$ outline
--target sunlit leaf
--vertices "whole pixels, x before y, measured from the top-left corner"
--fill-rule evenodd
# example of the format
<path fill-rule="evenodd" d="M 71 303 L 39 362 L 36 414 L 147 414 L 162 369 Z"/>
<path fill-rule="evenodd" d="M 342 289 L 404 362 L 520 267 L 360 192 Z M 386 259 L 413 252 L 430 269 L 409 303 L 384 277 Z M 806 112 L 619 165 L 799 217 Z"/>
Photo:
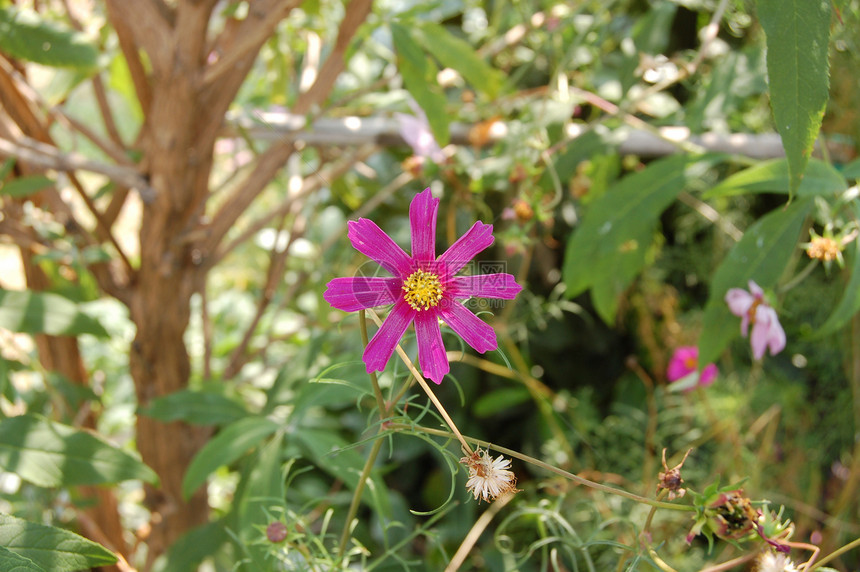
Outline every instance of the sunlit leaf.
<path fill-rule="evenodd" d="M 199 391 L 186 389 L 153 400 L 140 414 L 166 422 L 181 421 L 196 425 L 225 425 L 238 420 L 248 415 L 246 409 L 239 403 L 221 394 L 210 391 Z"/>
<path fill-rule="evenodd" d="M 108 333 L 98 320 L 82 311 L 80 306 L 66 298 L 56 294 L 30 291 L 15 291 L 0 289 L 0 327 L 16 332 L 33 334 L 42 333 L 53 335 L 61 335 L 76 336 L 82 334 L 89 334 L 100 337 L 107 337 Z"/>
<path fill-rule="evenodd" d="M 45 572 L 45 569 L 38 565 L 33 561 L 10 550 L 0 545 L 0 570 L 7 572 Z"/>
<path fill-rule="evenodd" d="M 426 51 L 433 55 L 441 64 L 459 72 L 468 83 L 475 89 L 491 98 L 495 98 L 500 92 L 504 79 L 500 71 L 492 67 L 481 57 L 476 53 L 474 48 L 467 42 L 453 35 L 444 27 L 433 22 L 425 21 L 415 28 L 416 35 Z"/>
<path fill-rule="evenodd" d="M 83 34 L 45 19 L 35 11 L 3 6 L 0 10 L 0 50 L 10 56 L 53 67 L 94 68 L 97 63 L 98 51 Z"/>
<path fill-rule="evenodd" d="M 246 417 L 224 428 L 199 451 L 190 464 L 183 480 L 182 487 L 183 494 L 187 499 L 199 486 L 203 484 L 209 475 L 219 467 L 230 464 L 244 455 L 252 448 L 260 445 L 279 428 L 278 424 L 264 417 Z"/>
<path fill-rule="evenodd" d="M 787 159 L 775 159 L 764 161 L 731 176 L 705 193 L 704 197 L 709 198 L 750 193 L 788 193 L 792 190 Z M 843 175 L 831 165 L 817 159 L 811 159 L 800 185 L 796 190 L 798 196 L 834 196 L 844 191 L 848 185 Z"/>
<path fill-rule="evenodd" d="M 404 86 L 419 106 L 424 110 L 435 139 L 440 146 L 446 145 L 450 140 L 449 121 L 446 111 L 446 99 L 435 79 L 437 68 L 413 36 L 413 29 L 399 23 L 394 22 L 390 24 L 394 46 L 397 53 L 398 68 L 404 81 Z"/>
<path fill-rule="evenodd" d="M 152 470 L 131 454 L 104 441 L 92 433 L 54 422 L 33 413 L 0 420 L 0 465 L 6 471 L 15 473 L 25 480 L 42 487 L 55 487 L 88 484 L 107 484 L 136 479 L 156 484 L 158 478 Z"/>
<path fill-rule="evenodd" d="M 591 287 L 593 296 L 597 296 L 601 317 L 608 322 L 612 321 L 618 296 L 638 273 L 646 262 L 645 254 L 652 242 L 651 238 L 660 214 L 672 203 L 691 178 L 700 177 L 705 170 L 721 159 L 715 155 L 696 157 L 677 155 L 651 163 L 646 169 L 623 178 L 593 202 L 583 217 L 583 221 L 570 238 L 565 253 L 562 277 L 567 287 L 566 295 L 572 297 Z"/>
<path fill-rule="evenodd" d="M 820 128 L 829 95 L 829 46 L 831 15 L 831 0 L 757 0 L 758 15 L 766 35 L 769 94 L 775 122 L 786 152 L 791 180 L 790 193 L 798 189 Z"/>
<path fill-rule="evenodd" d="M 105 548 L 98 544 L 66 530 L 26 521 L 9 515 L 0 514 L 0 545 L 37 565 L 46 571 L 57 572 L 68 572 L 110 565 L 118 561 L 116 556 Z M 9 570 L 3 566 L 2 570 Z M 30 570 L 28 567 L 21 570 Z"/>

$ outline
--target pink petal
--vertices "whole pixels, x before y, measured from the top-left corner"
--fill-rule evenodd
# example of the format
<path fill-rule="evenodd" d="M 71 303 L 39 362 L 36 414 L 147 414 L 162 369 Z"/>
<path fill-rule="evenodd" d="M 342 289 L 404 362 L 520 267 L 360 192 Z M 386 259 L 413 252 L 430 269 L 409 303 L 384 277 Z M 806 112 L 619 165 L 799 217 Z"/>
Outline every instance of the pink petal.
<path fill-rule="evenodd" d="M 400 340 L 413 319 L 415 312 L 404 299 L 400 298 L 395 305 L 365 349 L 363 356 L 367 372 L 383 371 L 394 351 L 397 344 Z"/>
<path fill-rule="evenodd" d="M 749 280 L 748 283 L 749 291 L 753 297 L 761 299 L 764 294 L 763 290 L 758 284 L 751 280 Z"/>
<path fill-rule="evenodd" d="M 450 369 L 442 339 L 441 332 L 436 312 L 430 311 L 417 311 L 415 315 L 415 324 L 417 341 L 419 353 L 419 362 L 424 376 L 439 384 Z"/>
<path fill-rule="evenodd" d="M 433 261 L 436 257 L 435 248 L 435 241 L 437 214 L 440 200 L 432 197 L 431 190 L 427 188 L 413 199 L 410 206 L 410 219 L 412 242 L 412 256 L 414 261 L 423 262 Z"/>
<path fill-rule="evenodd" d="M 701 375 L 699 382 L 699 386 L 707 386 L 713 383 L 719 372 L 715 364 L 709 364 L 702 370 Z"/>
<path fill-rule="evenodd" d="M 455 298 L 463 298 L 478 297 L 483 298 L 514 299 L 523 287 L 516 283 L 513 275 L 501 274 L 492 274 L 454 277 L 445 286 L 446 293 Z"/>
<path fill-rule="evenodd" d="M 750 338 L 750 342 L 754 359 L 759 361 L 764 356 L 765 350 L 768 343 L 768 336 L 769 326 L 765 321 L 757 320 L 753 326 Z"/>
<path fill-rule="evenodd" d="M 780 352 L 785 348 L 787 340 L 784 330 L 779 322 L 778 317 L 775 310 L 769 306 L 763 309 L 768 315 L 768 321 L 767 344 L 771 356 L 775 355 Z"/>
<path fill-rule="evenodd" d="M 495 331 L 488 325 L 457 301 L 445 298 L 440 306 L 439 315 L 448 325 L 457 334 L 473 348 L 480 353 L 498 348 Z"/>
<path fill-rule="evenodd" d="M 491 245 L 494 241 L 492 234 L 493 226 L 478 221 L 445 252 L 439 258 L 437 262 L 443 280 L 455 275 L 479 253 Z"/>
<path fill-rule="evenodd" d="M 667 378 L 669 382 L 673 382 L 683 378 L 693 371 L 685 365 L 684 359 L 678 359 L 674 356 L 670 362 L 667 369 Z"/>
<path fill-rule="evenodd" d="M 367 219 L 362 218 L 357 221 L 348 221 L 348 236 L 355 249 L 374 260 L 395 276 L 405 278 L 412 270 L 411 258 L 382 230 L 373 222 Z"/>
<path fill-rule="evenodd" d="M 403 294 L 401 278 L 369 277 L 344 277 L 333 279 L 328 283 L 324 298 L 331 306 L 337 309 L 350 312 L 394 303 Z"/>
<path fill-rule="evenodd" d="M 748 292 L 739 288 L 733 288 L 728 290 L 725 296 L 725 300 L 732 314 L 739 316 L 746 316 L 754 301 L 754 297 Z"/>

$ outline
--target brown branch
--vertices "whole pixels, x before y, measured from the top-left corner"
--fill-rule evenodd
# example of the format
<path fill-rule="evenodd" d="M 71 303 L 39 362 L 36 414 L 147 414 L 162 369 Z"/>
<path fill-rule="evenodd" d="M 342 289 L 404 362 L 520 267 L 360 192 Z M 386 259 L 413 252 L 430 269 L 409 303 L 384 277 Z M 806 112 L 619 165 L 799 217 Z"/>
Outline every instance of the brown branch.
<path fill-rule="evenodd" d="M 271 36 L 279 22 L 300 2 L 296 0 L 260 0 L 250 3 L 247 17 L 239 23 L 231 19 L 216 40 L 212 49 L 220 58 L 208 67 L 203 79 L 204 88 L 211 91 L 218 90 L 225 74 L 240 75 L 244 78 L 244 74 L 235 74 L 236 68 L 247 68 L 256 56 L 263 43 Z"/>
<path fill-rule="evenodd" d="M 289 233 L 289 239 L 283 248 L 279 250 L 277 238 L 273 241 L 267 273 L 266 281 L 259 299 L 255 316 L 247 327 L 240 343 L 233 351 L 228 365 L 225 370 L 223 376 L 223 380 L 231 380 L 244 366 L 250 357 L 247 351 L 254 333 L 263 316 L 273 300 L 275 291 L 283 275 L 290 248 L 296 239 L 304 235 L 306 227 L 306 221 L 301 217 L 296 217 Z M 302 204 L 296 201 L 290 211 L 284 215 L 278 230 L 278 235 L 282 230 L 286 219 L 293 215 L 297 216 Z"/>
<path fill-rule="evenodd" d="M 209 257 L 205 264 L 210 268 L 219 262 L 234 249 L 271 223 L 271 221 L 289 212 L 293 203 L 305 197 L 326 185 L 332 180 L 343 175 L 356 164 L 372 154 L 377 149 L 372 146 L 366 146 L 356 150 L 339 161 L 329 165 L 312 176 L 304 179 L 302 189 L 288 198 L 277 207 L 250 223 L 250 225 L 228 244 L 220 249 Z M 243 211 L 233 211 L 223 208 L 218 214 L 234 215 L 223 234 L 218 237 L 213 230 L 208 237 L 206 243 L 206 252 L 213 253 L 218 246 L 226 233 L 233 225 Z M 219 231 L 224 227 L 225 221 L 220 222 Z"/>
<path fill-rule="evenodd" d="M 106 0 L 107 16 L 117 36 L 120 48 L 125 58 L 138 100 L 142 108 L 144 115 L 148 115 L 148 111 L 151 105 L 152 95 L 148 76 L 140 56 L 132 31 L 132 24 L 128 23 L 121 9 L 123 0 Z"/>
<path fill-rule="evenodd" d="M 151 202 L 155 197 L 155 191 L 136 169 L 117 165 L 106 164 L 91 160 L 77 153 L 70 153 L 64 152 L 51 145 L 45 144 L 21 135 L 17 143 L 0 136 L 0 155 L 14 157 L 23 162 L 42 168 L 47 168 L 69 173 L 81 170 L 105 175 L 111 180 L 124 186 L 136 189 L 145 203 Z"/>
<path fill-rule="evenodd" d="M 138 59 L 137 48 L 141 47 L 146 51 L 156 74 L 167 74 L 171 63 L 171 57 L 173 53 L 174 37 L 172 33 L 172 24 L 163 4 L 155 0 L 136 0 L 132 2 L 125 0 L 106 0 L 107 14 L 120 39 L 121 46 L 131 69 L 133 60 Z M 123 45 L 123 37 L 134 38 L 127 46 Z"/>

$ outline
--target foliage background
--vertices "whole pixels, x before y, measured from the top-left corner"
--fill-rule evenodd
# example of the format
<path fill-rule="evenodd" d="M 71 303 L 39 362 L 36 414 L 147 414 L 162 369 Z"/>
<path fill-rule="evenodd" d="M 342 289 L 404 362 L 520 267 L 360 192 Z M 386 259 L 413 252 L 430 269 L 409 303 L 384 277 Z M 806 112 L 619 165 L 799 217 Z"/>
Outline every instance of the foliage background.
<path fill-rule="evenodd" d="M 216 2 L 106 1 L 0 3 L 0 132 L 3 263 L 0 453 L 2 507 L 0 564 L 30 570 L 68 570 L 111 565 L 121 569 L 338 569 L 351 563 L 361 569 L 594 570 L 696 570 L 760 551 L 758 544 L 685 542 L 690 515 L 660 510 L 650 522 L 648 506 L 585 488 L 534 464 L 514 461 L 521 491 L 507 504 L 477 504 L 464 490 L 456 446 L 422 430 L 442 425 L 419 391 L 408 391 L 383 425 L 364 370 L 358 318 L 330 309 L 321 297 L 330 278 L 375 271 L 345 240 L 345 221 L 369 216 L 404 246 L 408 243 L 408 204 L 427 185 L 442 199 L 439 242 L 451 244 L 476 218 L 495 225 L 496 242 L 480 262 L 506 265 L 526 288 L 514 303 L 482 309 L 499 332 L 500 350 L 479 357 L 446 336 L 453 371 L 437 393 L 464 434 L 518 451 L 585 478 L 654 499 L 663 448 L 672 467 L 692 447 L 682 475 L 691 490 L 740 481 L 750 498 L 767 500 L 795 523 L 793 539 L 832 552 L 860 537 L 858 422 L 860 415 L 857 224 L 858 45 L 859 2 L 620 0 L 605 2 Z M 753 278 L 771 292 L 789 341 L 786 351 L 757 363 L 721 301 L 726 289 Z M 693 345 L 722 371 L 715 385 L 688 393 L 670 390 L 664 372 L 675 347 Z M 400 135 L 394 113 L 413 113 L 417 101 L 446 158 L 418 157 Z M 844 268 L 812 262 L 802 248 L 811 231 L 844 237 Z M 381 446 L 354 523 L 345 522 L 371 447 Z M 409 374 L 392 360 L 379 383 L 396 396 Z M 827 563 L 848 571 L 860 566 L 856 549 Z M 284 522 L 287 539 L 272 543 L 266 527 Z M 468 535 L 483 514 L 492 521 L 477 540 Z M 69 544 L 36 540 L 45 527 Z M 414 338 L 403 345 L 415 357 Z"/>

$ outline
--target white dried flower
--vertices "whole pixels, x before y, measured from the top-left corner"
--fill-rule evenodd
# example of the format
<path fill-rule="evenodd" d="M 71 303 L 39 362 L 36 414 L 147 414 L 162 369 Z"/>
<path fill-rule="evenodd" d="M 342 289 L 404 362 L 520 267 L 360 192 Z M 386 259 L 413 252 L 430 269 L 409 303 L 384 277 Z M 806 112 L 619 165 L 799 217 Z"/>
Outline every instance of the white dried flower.
<path fill-rule="evenodd" d="M 798 572 L 798 570 L 792 561 L 784 554 L 775 552 L 768 550 L 760 555 L 757 560 L 754 570 L 757 572 Z"/>
<path fill-rule="evenodd" d="M 517 492 L 516 485 L 516 478 L 513 472 L 508 470 L 512 462 L 501 455 L 494 459 L 486 451 L 478 449 L 469 456 L 461 458 L 461 462 L 469 467 L 469 477 L 466 484 L 467 490 L 474 495 L 475 500 L 480 499 L 489 502 L 504 494 Z"/>

